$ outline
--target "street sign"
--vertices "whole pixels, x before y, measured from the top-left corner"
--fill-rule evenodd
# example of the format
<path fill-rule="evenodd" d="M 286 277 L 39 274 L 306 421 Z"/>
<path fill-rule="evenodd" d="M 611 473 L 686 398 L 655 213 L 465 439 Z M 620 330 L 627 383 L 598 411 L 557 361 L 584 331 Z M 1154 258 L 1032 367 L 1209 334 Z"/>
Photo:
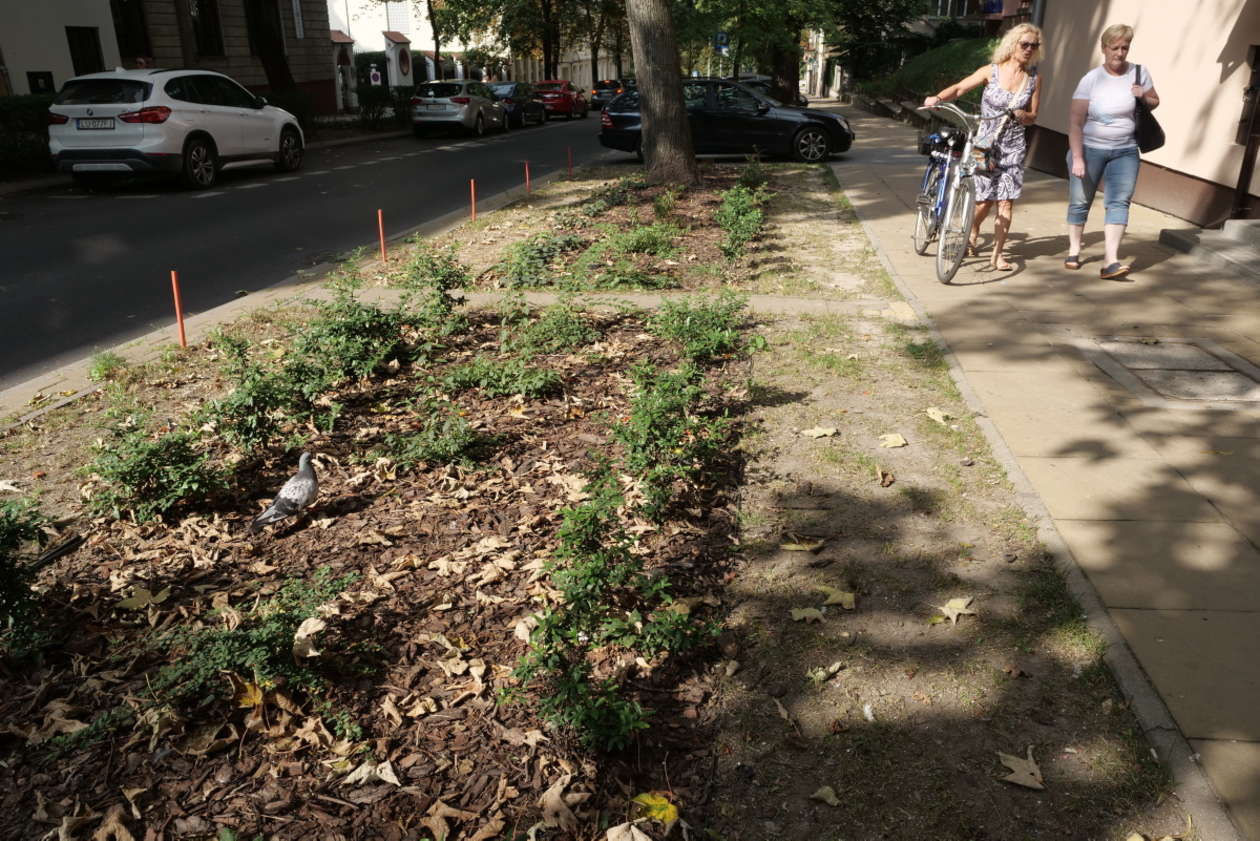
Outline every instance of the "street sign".
<path fill-rule="evenodd" d="M 714 45 L 716 49 L 721 50 L 729 46 L 729 36 L 727 32 L 721 31 L 715 32 Z"/>

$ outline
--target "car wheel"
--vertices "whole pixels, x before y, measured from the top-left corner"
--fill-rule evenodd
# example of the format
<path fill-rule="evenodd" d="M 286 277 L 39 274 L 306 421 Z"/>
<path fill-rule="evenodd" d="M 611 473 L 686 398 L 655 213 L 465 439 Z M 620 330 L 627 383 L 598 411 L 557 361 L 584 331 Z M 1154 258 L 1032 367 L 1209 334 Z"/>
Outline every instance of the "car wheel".
<path fill-rule="evenodd" d="M 566 113 L 566 120 L 572 120 L 574 115 L 573 112 L 573 107 L 574 106 L 570 105 L 569 109 Z"/>
<path fill-rule="evenodd" d="M 207 189 L 213 186 L 217 179 L 218 171 L 218 160 L 213 146 L 207 138 L 196 137 L 190 140 L 185 144 L 181 177 L 186 186 L 195 189 Z"/>
<path fill-rule="evenodd" d="M 806 127 L 799 131 L 793 139 L 793 151 L 796 158 L 802 162 L 813 163 L 824 161 L 830 155 L 829 139 L 825 130 L 814 127 Z"/>
<path fill-rule="evenodd" d="M 504 114 L 502 120 L 501 131 L 505 133 L 509 131 L 512 127 L 511 124 L 512 120 L 510 115 Z"/>
<path fill-rule="evenodd" d="M 301 167 L 304 151 L 301 139 L 296 129 L 287 126 L 282 132 L 276 164 L 276 169 L 282 172 L 292 172 L 297 170 Z"/>
<path fill-rule="evenodd" d="M 474 134 L 478 137 L 484 136 L 485 132 L 485 122 L 484 117 L 480 112 L 477 116 L 473 131 Z"/>

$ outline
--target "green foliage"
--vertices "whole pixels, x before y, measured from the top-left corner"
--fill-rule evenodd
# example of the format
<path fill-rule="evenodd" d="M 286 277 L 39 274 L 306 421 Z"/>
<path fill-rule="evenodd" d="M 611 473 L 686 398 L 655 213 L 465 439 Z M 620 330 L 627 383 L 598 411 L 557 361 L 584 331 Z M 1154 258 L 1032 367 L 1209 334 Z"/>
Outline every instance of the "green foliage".
<path fill-rule="evenodd" d="M 432 398 L 424 398 L 415 406 L 419 425 L 414 431 L 406 433 L 391 433 L 384 436 L 380 445 L 371 451 L 371 458 L 385 456 L 401 467 L 412 467 L 421 463 L 442 464 L 471 462 L 470 453 L 482 440 L 452 404 Z"/>
<path fill-rule="evenodd" d="M 89 363 L 88 378 L 94 382 L 102 382 L 120 378 L 127 369 L 128 364 L 124 358 L 110 350 L 94 354 Z"/>
<path fill-rule="evenodd" d="M 416 90 L 415 86 L 392 86 L 390 90 L 390 103 L 393 110 L 394 121 L 399 128 L 410 128 L 412 124 L 410 105 L 410 101 Z"/>
<path fill-rule="evenodd" d="M 228 672 L 245 676 L 263 688 L 283 683 L 308 691 L 319 688 L 322 679 L 310 666 L 296 663 L 292 652 L 294 636 L 301 622 L 316 614 L 316 610 L 355 580 L 354 574 L 335 578 L 330 569 L 324 566 L 309 578 L 293 579 L 284 583 L 275 596 L 241 612 L 242 622 L 233 630 L 226 627 L 181 627 L 154 637 L 153 644 L 156 649 L 175 656 L 173 661 L 162 667 L 148 684 L 156 702 L 180 706 L 199 706 L 225 697 L 229 687 L 222 674 Z"/>
<path fill-rule="evenodd" d="M 579 312 L 566 302 L 547 308 L 533 323 L 502 331 L 500 342 L 503 350 L 527 356 L 556 353 L 593 342 L 598 338 L 598 333 Z"/>
<path fill-rule="evenodd" d="M 470 281 L 469 269 L 458 259 L 454 246 L 437 247 L 419 239 L 415 244 L 415 249 L 398 283 L 410 292 L 404 306 L 421 325 L 448 335 L 466 328 L 466 319 L 458 315 L 456 309 L 463 300 L 452 292 L 468 285 Z"/>
<path fill-rule="evenodd" d="M 722 201 L 715 214 L 715 220 L 728 234 L 721 246 L 722 253 L 730 260 L 743 254 L 746 245 L 760 233 L 764 220 L 764 215 L 761 206 L 770 196 L 763 188 L 751 189 L 739 184 L 721 193 Z"/>
<path fill-rule="evenodd" d="M 653 200 L 654 214 L 658 220 L 663 221 L 667 220 L 676 207 L 679 198 L 685 188 L 681 186 L 669 186 Z"/>
<path fill-rule="evenodd" d="M 861 89 L 871 95 L 920 100 L 969 75 L 979 67 L 987 64 L 997 41 L 991 38 L 971 38 L 957 40 L 915 56 L 894 72 L 862 83 Z M 962 98 L 963 107 L 977 108 L 983 89 L 976 89 Z"/>
<path fill-rule="evenodd" d="M 35 600 L 30 586 L 35 572 L 20 560 L 18 552 L 25 543 L 43 544 L 45 537 L 42 527 L 47 523 L 33 502 L 18 499 L 0 503 L 0 640 L 6 643 L 5 647 L 20 647 L 29 634 L 35 615 Z"/>
<path fill-rule="evenodd" d="M 648 363 L 631 369 L 635 390 L 627 419 L 612 428 L 614 437 L 623 445 L 625 468 L 640 479 L 644 496 L 644 513 L 651 517 L 661 517 L 674 496 L 674 482 L 694 482 L 719 455 L 729 435 L 730 420 L 722 417 L 708 418 L 695 413 L 697 406 L 704 397 L 701 371 L 688 363 L 674 371 L 659 371 Z"/>
<path fill-rule="evenodd" d="M 47 171 L 51 170 L 47 128 L 48 110 L 54 98 L 52 94 L 0 96 L 0 175 Z"/>
<path fill-rule="evenodd" d="M 687 358 L 701 364 L 724 357 L 743 353 L 764 343 L 759 336 L 750 341 L 744 341 L 740 328 L 745 316 L 747 300 L 726 289 L 714 298 L 695 298 L 665 299 L 657 312 L 648 320 L 648 328 L 653 334 L 677 343 Z"/>
<path fill-rule="evenodd" d="M 640 267 L 630 256 L 638 254 L 666 257 L 675 253 L 674 241 L 681 231 L 674 225 L 659 223 L 654 225 L 638 226 L 622 231 L 615 231 L 586 250 L 574 263 L 572 285 L 581 288 L 607 289 L 612 288 L 661 288 L 673 285 L 673 281 L 666 275 L 654 274 Z"/>
<path fill-rule="evenodd" d="M 541 397 L 559 390 L 562 383 L 558 374 L 552 370 L 530 366 L 521 359 L 498 360 L 482 356 L 478 356 L 469 362 L 453 367 L 441 378 L 440 383 L 445 390 L 455 392 L 477 388 L 490 397 L 518 395 L 529 397 Z"/>
<path fill-rule="evenodd" d="M 750 190 L 755 191 L 766 186 L 769 181 L 769 172 L 756 156 L 748 156 L 745 165 L 741 170 L 737 180 L 737 184 Z"/>
<path fill-rule="evenodd" d="M 299 397 L 283 368 L 269 369 L 251 357 L 248 340 L 219 331 L 212 338 L 212 344 L 224 352 L 223 373 L 235 387 L 227 396 L 207 402 L 201 417 L 211 422 L 226 442 L 247 454 L 267 446 L 279 435 L 288 411 L 292 410 Z"/>
<path fill-rule="evenodd" d="M 159 517 L 177 508 L 199 504 L 226 486 L 226 472 L 211 464 L 211 459 L 194 431 L 184 428 L 159 430 L 148 412 L 123 400 L 108 411 L 107 416 L 111 422 L 104 439 L 96 447 L 96 458 L 85 470 L 103 482 L 90 497 L 89 507 L 95 514 L 119 517 L 128 514 L 142 522 Z"/>
<path fill-rule="evenodd" d="M 556 234 L 545 232 L 531 237 L 510 247 L 504 260 L 500 265 L 504 285 L 510 287 L 528 287 L 549 285 L 554 282 L 552 264 L 564 254 L 586 246 L 586 240 L 580 236 L 569 234 Z"/>
<path fill-rule="evenodd" d="M 648 185 L 640 179 L 623 178 L 612 184 L 602 187 L 595 191 L 581 206 L 579 212 L 588 217 L 594 217 L 602 214 L 613 207 L 625 205 L 631 201 L 636 191 L 643 189 Z"/>
<path fill-rule="evenodd" d="M 290 356 L 301 361 L 299 370 L 308 378 L 305 391 L 321 391 L 345 380 L 366 377 L 380 364 L 401 350 L 402 342 L 401 330 L 402 316 L 399 312 L 389 312 L 358 300 L 354 293 L 359 281 L 356 275 L 350 274 L 329 282 L 335 294 L 332 301 L 314 303 L 321 315 L 309 322 L 293 343 Z"/>

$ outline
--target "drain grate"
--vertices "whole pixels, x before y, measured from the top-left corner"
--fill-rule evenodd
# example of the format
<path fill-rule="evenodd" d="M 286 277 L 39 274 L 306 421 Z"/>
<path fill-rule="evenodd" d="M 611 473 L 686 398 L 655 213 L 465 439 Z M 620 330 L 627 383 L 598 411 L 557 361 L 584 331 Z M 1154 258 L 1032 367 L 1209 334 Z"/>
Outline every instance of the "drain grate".
<path fill-rule="evenodd" d="M 1149 404 L 1166 408 L 1183 408 L 1238 407 L 1251 404 L 1260 410 L 1260 368 L 1209 339 L 1100 337 L 1076 342 L 1078 346 L 1089 359 L 1119 383 Z"/>

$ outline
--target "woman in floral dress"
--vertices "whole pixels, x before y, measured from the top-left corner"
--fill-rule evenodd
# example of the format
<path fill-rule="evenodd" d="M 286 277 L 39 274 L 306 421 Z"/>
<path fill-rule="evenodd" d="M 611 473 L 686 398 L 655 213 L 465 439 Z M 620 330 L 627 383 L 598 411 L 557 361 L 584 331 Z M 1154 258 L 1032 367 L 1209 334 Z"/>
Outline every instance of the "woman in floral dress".
<path fill-rule="evenodd" d="M 1025 127 L 1036 122 L 1042 81 L 1035 68 L 1041 56 L 1042 34 L 1038 27 L 1025 23 L 1011 28 L 995 48 L 990 65 L 983 66 L 959 82 L 924 100 L 925 107 L 956 98 L 981 85 L 985 85 L 981 103 L 982 128 L 977 144 L 990 147 L 996 158 L 997 168 L 991 173 L 976 172 L 975 179 L 977 205 L 970 240 L 972 252 L 976 248 L 981 224 L 996 204 L 996 216 L 994 246 L 989 263 L 991 268 L 1006 271 L 1016 268 L 1004 258 L 1003 251 L 1013 216 L 1013 202 L 1021 196 L 1027 147 Z"/>

